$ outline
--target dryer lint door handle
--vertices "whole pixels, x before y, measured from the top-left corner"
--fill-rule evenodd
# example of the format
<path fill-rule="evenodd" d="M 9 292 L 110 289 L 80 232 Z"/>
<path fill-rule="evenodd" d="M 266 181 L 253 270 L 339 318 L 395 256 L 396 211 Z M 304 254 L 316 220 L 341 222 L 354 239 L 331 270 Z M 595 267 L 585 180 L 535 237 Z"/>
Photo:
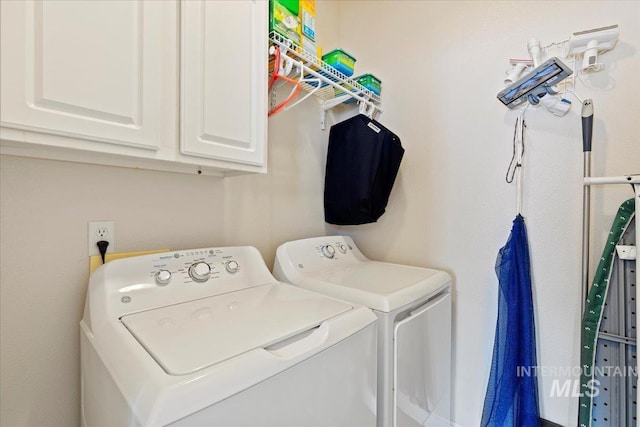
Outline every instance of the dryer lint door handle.
<path fill-rule="evenodd" d="M 422 305 L 411 311 L 408 316 L 399 323 L 404 323 L 407 319 L 421 314 L 432 307 L 445 298 L 449 295 L 449 292 L 444 292 L 438 296 L 427 301 Z"/>

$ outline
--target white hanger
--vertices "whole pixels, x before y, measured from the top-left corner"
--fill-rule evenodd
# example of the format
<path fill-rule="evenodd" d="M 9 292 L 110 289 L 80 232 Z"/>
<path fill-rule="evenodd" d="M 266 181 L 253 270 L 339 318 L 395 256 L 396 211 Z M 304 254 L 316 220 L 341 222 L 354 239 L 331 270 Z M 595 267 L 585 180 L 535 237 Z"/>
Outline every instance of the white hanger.
<path fill-rule="evenodd" d="M 303 71 L 303 67 L 301 62 L 296 61 L 300 76 L 298 82 L 300 84 L 315 84 L 312 90 L 309 91 L 306 95 L 299 99 L 295 102 L 285 107 L 284 110 L 288 110 L 293 107 L 302 102 L 311 96 L 318 90 L 319 90 L 322 85 L 321 79 L 314 77 L 305 77 Z"/>
<path fill-rule="evenodd" d="M 376 106 L 372 102 L 366 101 L 359 101 L 359 113 L 365 115 L 371 119 L 373 119 L 376 111 L 377 110 Z"/>

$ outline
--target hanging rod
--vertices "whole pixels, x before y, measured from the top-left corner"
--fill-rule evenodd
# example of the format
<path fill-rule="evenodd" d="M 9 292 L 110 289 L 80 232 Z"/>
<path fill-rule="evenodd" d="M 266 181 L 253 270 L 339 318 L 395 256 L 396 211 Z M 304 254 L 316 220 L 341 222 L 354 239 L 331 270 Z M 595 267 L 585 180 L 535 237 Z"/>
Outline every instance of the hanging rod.
<path fill-rule="evenodd" d="M 628 175 L 624 176 L 602 177 L 584 177 L 584 186 L 593 185 L 618 184 L 640 184 L 640 175 Z"/>

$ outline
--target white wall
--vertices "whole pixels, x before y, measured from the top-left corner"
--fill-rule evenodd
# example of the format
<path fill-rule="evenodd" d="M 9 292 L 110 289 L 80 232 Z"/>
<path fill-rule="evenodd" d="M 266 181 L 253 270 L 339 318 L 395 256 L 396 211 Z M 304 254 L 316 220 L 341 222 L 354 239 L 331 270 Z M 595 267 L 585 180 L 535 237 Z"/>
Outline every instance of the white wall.
<path fill-rule="evenodd" d="M 580 97 L 593 96 L 596 108 L 594 170 L 597 174 L 637 173 L 640 168 L 640 111 L 639 2 L 581 2 L 499 1 L 495 2 L 361 1 L 321 1 L 317 3 L 320 40 L 325 51 L 339 46 L 358 57 L 356 73 L 370 71 L 382 78 L 385 113 L 379 119 L 400 136 L 407 151 L 387 212 L 377 224 L 337 228 L 324 224 L 322 208 L 323 174 L 328 133 L 319 131 L 319 111 L 314 100 L 269 119 L 269 174 L 224 179 L 74 164 L 2 156 L 0 198 L 0 300 L 1 338 L 0 426 L 76 426 L 79 419 L 79 375 L 78 328 L 87 281 L 86 221 L 96 219 L 116 220 L 117 250 L 135 250 L 159 247 L 183 248 L 224 244 L 253 244 L 271 265 L 275 249 L 282 241 L 329 233 L 350 233 L 368 256 L 384 260 L 445 269 L 455 277 L 455 420 L 466 427 L 478 426 L 491 355 L 497 295 L 493 266 L 498 248 L 505 242 L 514 215 L 515 189 L 502 181 L 511 153 L 510 143 L 514 118 L 496 99 L 509 56 L 526 56 L 526 41 L 535 35 L 545 44 L 567 38 L 571 32 L 614 23 L 621 24 L 621 43 L 602 58 L 610 70 L 589 79 L 593 88 L 577 85 Z M 562 120 L 539 109 L 528 112 L 525 214 L 529 228 L 538 318 L 539 364 L 547 366 L 571 367 L 577 364 L 581 197 L 581 165 L 579 104 Z M 618 203 L 631 194 L 628 190 L 607 188 L 594 194 L 596 252 Z M 549 398 L 550 377 L 541 382 L 542 411 L 546 418 L 567 426 L 575 424 L 576 399 Z M 173 203 L 166 209 L 157 208 L 157 196 L 171 194 Z M 190 197 L 197 192 L 209 195 L 200 208 L 194 208 Z"/>
<path fill-rule="evenodd" d="M 621 28 L 621 41 L 615 50 L 600 57 L 609 70 L 578 82 L 576 91 L 582 98 L 593 97 L 595 106 L 594 174 L 640 173 L 640 100 L 640 56 L 639 3 L 602 1 L 576 2 L 504 1 L 429 2 L 425 1 L 342 2 L 342 47 L 357 56 L 356 73 L 371 71 L 382 79 L 384 108 L 380 121 L 398 133 L 407 151 L 386 215 L 375 225 L 331 229 L 327 231 L 351 234 L 367 255 L 375 258 L 445 269 L 455 277 L 455 421 L 467 427 L 479 425 L 491 356 L 497 306 L 497 282 L 493 269 L 496 253 L 506 240 L 515 211 L 515 188 L 503 182 L 510 156 L 515 112 L 509 112 L 495 98 L 502 85 L 508 58 L 527 58 L 527 39 L 537 36 L 544 45 L 568 38 L 571 32 L 618 23 Z M 527 220 L 531 249 L 537 316 L 539 365 L 550 367 L 578 366 L 582 159 L 580 129 L 580 103 L 573 98 L 574 108 L 565 118 L 556 118 L 540 108 L 527 112 L 525 192 L 524 214 Z M 602 235 L 606 233 L 619 203 L 633 194 L 627 189 L 595 189 L 596 253 L 602 249 Z M 549 397 L 553 378 L 545 377 L 540 382 L 541 409 L 544 417 L 566 426 L 575 425 L 577 399 Z"/>
<path fill-rule="evenodd" d="M 320 131 L 320 115 L 317 103 L 312 99 L 293 109 L 276 115 L 269 120 L 269 172 L 265 175 L 247 175 L 225 179 L 224 207 L 226 217 L 225 230 L 226 240 L 232 244 L 257 246 L 271 268 L 276 246 L 288 240 L 324 234 L 322 198 L 323 182 L 319 177 L 323 177 L 326 153 L 326 132 Z M 279 102 L 289 94 L 288 88 L 279 91 Z"/>
<path fill-rule="evenodd" d="M 80 372 L 79 329 L 88 278 L 87 235 L 87 220 L 115 220 L 116 251 L 129 251 L 160 248 L 181 249 L 223 245 L 223 181 L 218 178 L 167 173 L 0 156 L 0 338 L 0 398 L 1 402 L 0 423 L 3 427 L 64 427 L 80 425 L 79 376 Z M 193 203 L 193 194 L 205 195 L 198 206 Z"/>

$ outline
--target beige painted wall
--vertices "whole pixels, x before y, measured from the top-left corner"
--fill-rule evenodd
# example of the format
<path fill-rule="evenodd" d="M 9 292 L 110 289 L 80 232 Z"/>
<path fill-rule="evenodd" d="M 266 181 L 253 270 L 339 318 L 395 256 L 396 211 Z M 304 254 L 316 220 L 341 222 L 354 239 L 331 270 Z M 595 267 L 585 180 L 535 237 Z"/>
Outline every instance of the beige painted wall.
<path fill-rule="evenodd" d="M 493 269 L 496 253 L 506 240 L 515 211 L 515 188 L 503 182 L 510 156 L 513 127 L 517 113 L 507 111 L 496 99 L 510 57 L 527 58 L 527 41 L 535 36 L 544 44 L 567 39 L 572 32 L 618 23 L 621 28 L 621 40 L 615 50 L 600 56 L 609 69 L 599 74 L 580 77 L 576 91 L 581 98 L 592 97 L 595 105 L 594 170 L 596 174 L 640 173 L 640 84 L 637 77 L 640 73 L 640 3 L 614 1 L 564 2 L 516 1 L 370 1 L 346 1 L 342 11 L 342 46 L 357 57 L 357 73 L 370 70 L 383 80 L 384 113 L 379 120 L 398 133 L 407 149 L 398 182 L 390 201 L 388 212 L 378 224 L 361 227 L 331 228 L 328 232 L 347 233 L 373 258 L 443 268 L 455 276 L 454 358 L 455 421 L 467 427 L 479 425 L 491 358 L 497 303 L 497 283 Z M 573 98 L 574 108 L 565 118 L 555 117 L 540 108 L 528 109 L 527 118 L 524 213 L 529 229 L 537 316 L 539 364 L 551 369 L 578 366 L 578 346 L 581 218 L 581 168 L 580 103 Z M 595 252 L 600 253 L 611 219 L 621 201 L 633 194 L 626 188 L 594 189 Z M 565 377 L 540 378 L 541 413 L 547 418 L 566 426 L 576 425 L 577 398 L 550 397 L 553 380 Z"/>
<path fill-rule="evenodd" d="M 80 372 L 79 331 L 88 277 L 87 236 L 87 220 L 115 220 L 116 251 L 130 251 L 166 247 L 178 249 L 223 245 L 223 181 L 218 178 L 167 173 L 1 156 L 0 161 L 0 262 L 0 398 L 1 402 L 0 423 L 3 427 L 64 427 L 80 425 L 79 376 Z M 199 206 L 193 204 L 193 194 L 204 195 Z"/>
<path fill-rule="evenodd" d="M 602 58 L 610 70 L 578 83 L 578 95 L 594 97 L 596 112 L 594 171 L 599 174 L 637 173 L 640 168 L 640 99 L 638 2 L 532 2 L 318 1 L 318 31 L 324 51 L 340 46 L 357 56 L 357 72 L 371 71 L 383 79 L 385 112 L 379 120 L 399 134 L 407 151 L 387 212 L 376 225 L 336 228 L 323 223 L 322 188 L 328 131 L 320 132 L 318 104 L 313 100 L 269 120 L 269 174 L 224 179 L 35 160 L 2 156 L 0 168 L 0 297 L 1 335 L 0 425 L 8 427 L 75 426 L 79 419 L 79 373 L 78 328 L 86 286 L 86 221 L 96 219 L 115 220 L 118 251 L 166 246 L 180 248 L 225 244 L 251 244 L 259 248 L 269 265 L 280 242 L 321 234 L 343 233 L 352 235 L 367 256 L 378 259 L 445 269 L 455 277 L 455 421 L 466 427 L 478 426 L 491 355 L 497 295 L 493 266 L 498 248 L 506 241 L 515 206 L 515 189 L 502 181 L 511 153 L 510 143 L 514 118 L 496 99 L 509 56 L 526 56 L 526 41 L 535 35 L 545 44 L 568 37 L 571 32 L 613 23 L 622 25 L 621 44 Z M 574 366 L 577 362 L 581 166 L 579 104 L 562 120 L 538 109 L 528 111 L 525 206 L 532 251 L 538 319 L 539 363 L 546 366 Z M 608 188 L 594 192 L 596 252 L 619 201 L 631 193 L 624 189 Z M 576 399 L 549 398 L 552 377 L 541 379 L 542 414 L 564 425 L 574 425 Z M 210 195 L 199 210 L 192 207 L 190 196 L 198 192 Z M 158 194 L 171 194 L 173 205 L 160 211 L 156 204 Z M 338 113 L 330 113 L 330 124 L 340 119 Z"/>

